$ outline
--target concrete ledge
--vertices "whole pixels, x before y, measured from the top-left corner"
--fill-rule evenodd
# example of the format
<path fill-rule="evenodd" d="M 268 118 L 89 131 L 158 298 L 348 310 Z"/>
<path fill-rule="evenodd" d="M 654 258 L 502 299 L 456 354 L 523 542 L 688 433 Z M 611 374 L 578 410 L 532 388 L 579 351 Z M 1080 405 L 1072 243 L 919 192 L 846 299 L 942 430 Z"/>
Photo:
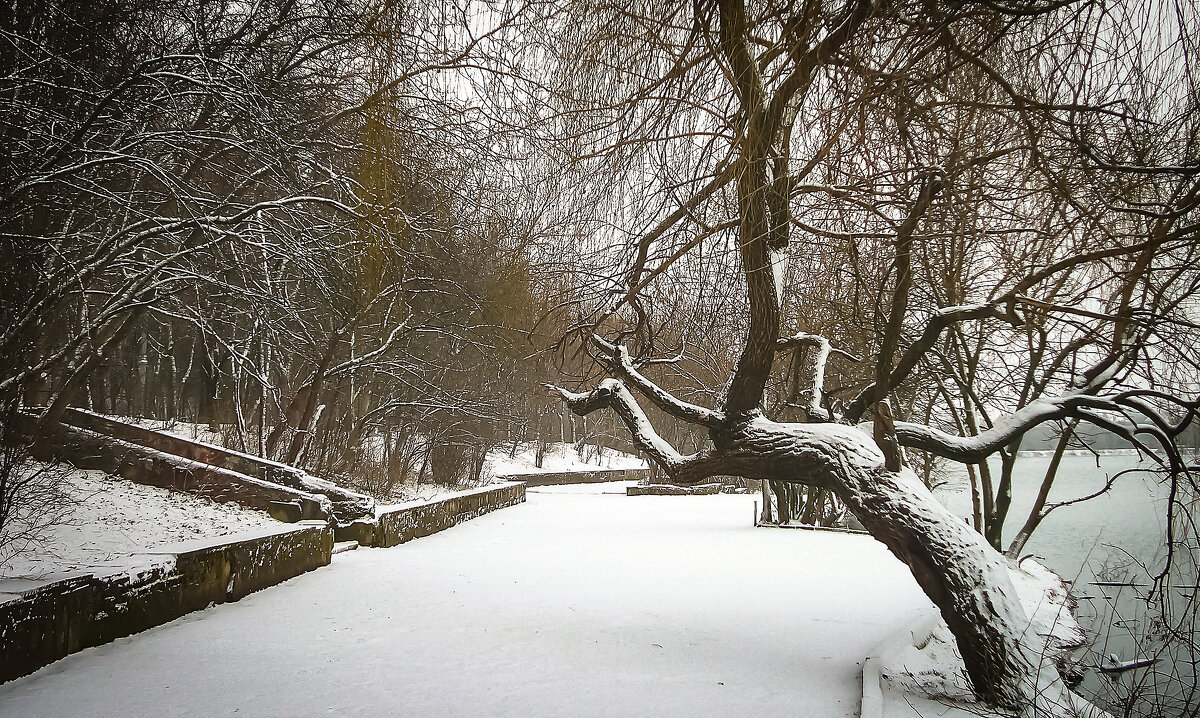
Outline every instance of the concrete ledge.
<path fill-rule="evenodd" d="M 371 497 L 344 489 L 330 482 L 310 475 L 300 469 L 256 456 L 195 440 L 182 438 L 166 432 L 149 429 L 76 408 L 68 408 L 64 414 L 63 423 L 195 462 L 220 468 L 307 493 L 325 495 L 331 500 L 338 518 L 346 520 L 368 516 L 373 512 L 374 501 Z"/>
<path fill-rule="evenodd" d="M 364 546 L 389 547 L 438 532 L 480 515 L 525 501 L 525 485 L 517 481 L 458 492 L 429 502 L 414 502 L 378 508 L 375 522 L 356 521 L 337 530 L 338 541 L 353 540 Z"/>
<path fill-rule="evenodd" d="M 14 594 L 0 594 L 0 683 L 24 676 L 67 655 L 151 628 L 212 604 L 238 600 L 248 594 L 329 563 L 333 546 L 333 530 L 323 522 L 306 522 L 300 525 L 211 540 L 183 543 L 145 554 L 143 567 L 72 576 L 26 588 L 28 581 L 12 581 L 18 586 Z M 4 591 L 8 582 L 0 581 L 0 591 Z"/>
<path fill-rule="evenodd" d="M 226 469 L 201 463 L 85 429 L 59 424 L 50 435 L 41 437 L 34 443 L 32 452 L 35 457 L 44 460 L 63 459 L 81 469 L 98 469 L 139 483 L 194 493 L 219 502 L 235 502 L 245 507 L 266 511 L 280 519 L 294 518 L 311 519 L 328 517 L 332 510 L 331 502 L 325 495 L 308 492 L 284 486 Z M 297 506 L 296 516 L 285 516 L 280 510 L 283 503 Z"/>
<path fill-rule="evenodd" d="M 150 429 L 74 407 L 67 407 L 63 416 L 64 423 L 202 463 L 220 467 L 275 483 L 287 483 L 285 476 L 298 481 L 304 472 L 291 466 L 199 441 L 182 438 L 164 431 Z"/>
<path fill-rule="evenodd" d="M 626 496 L 632 496 L 657 495 L 662 496 L 705 495 L 720 494 L 723 485 L 719 483 L 712 483 L 693 486 L 680 486 L 664 484 L 636 485 L 626 487 Z"/>
<path fill-rule="evenodd" d="M 601 470 L 581 472 L 557 472 L 514 474 L 497 477 L 505 480 L 522 482 L 530 487 L 635 480 L 640 481 L 649 477 L 650 473 L 649 469 L 618 469 L 614 470 Z"/>

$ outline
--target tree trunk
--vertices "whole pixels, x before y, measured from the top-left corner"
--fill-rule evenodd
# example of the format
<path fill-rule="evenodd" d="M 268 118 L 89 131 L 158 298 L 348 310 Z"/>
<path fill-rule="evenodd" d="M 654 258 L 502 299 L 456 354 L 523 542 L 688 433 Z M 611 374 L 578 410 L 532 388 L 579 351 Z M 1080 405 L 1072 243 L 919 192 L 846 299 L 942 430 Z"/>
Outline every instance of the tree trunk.
<path fill-rule="evenodd" d="M 872 535 L 909 566 L 918 583 L 942 614 L 955 638 L 979 698 L 1001 707 L 1020 710 L 1040 705 L 1052 714 L 1064 699 L 1056 668 L 1044 660 L 1035 636 L 1028 636 L 1028 619 L 1011 581 L 1008 561 L 980 535 L 941 504 L 910 469 L 891 471 L 872 440 L 854 428 L 836 425 L 779 424 L 758 417 L 713 434 L 720 454 L 730 458 L 745 476 L 790 478 L 808 485 L 831 490 L 842 499 Z"/>
<path fill-rule="evenodd" d="M 795 493 L 787 482 L 777 481 L 773 483 L 773 492 L 777 498 L 776 506 L 780 525 L 786 525 L 791 523 L 796 515 L 794 503 L 794 499 Z"/>
<path fill-rule="evenodd" d="M 306 443 L 305 429 L 311 424 L 319 402 L 319 396 L 324 386 L 325 374 L 333 358 L 336 347 L 340 340 L 340 335 L 335 331 L 330 337 L 326 350 L 319 363 L 310 382 L 298 392 L 283 420 L 272 432 L 267 445 L 268 452 L 273 454 L 286 424 L 291 423 L 295 431 L 286 452 L 281 459 L 282 463 L 292 464 L 296 462 Z M 290 410 L 294 407 L 299 409 L 298 416 L 293 417 Z"/>
<path fill-rule="evenodd" d="M 1055 479 L 1063 457 L 1072 437 L 1073 433 L 1079 422 L 1075 419 L 1065 428 L 1057 443 L 1050 463 L 1044 475 L 1039 491 L 1024 523 L 1014 538 L 1006 552 L 1007 556 L 1014 559 L 1018 557 L 1031 535 L 1046 515 L 1045 508 L 1049 493 Z"/>
<path fill-rule="evenodd" d="M 1003 529 L 1011 503 L 1012 495 L 1012 480 L 1017 451 L 1020 445 L 1020 439 L 1001 453 L 1001 473 L 1000 480 L 996 486 L 996 491 L 992 505 L 992 511 L 986 522 L 984 534 L 991 545 L 998 550 L 1003 550 L 1002 537 Z"/>
<path fill-rule="evenodd" d="M 764 480 L 760 481 L 763 504 L 759 519 L 759 523 L 764 524 L 770 524 L 774 523 L 772 508 L 772 503 L 771 482 Z"/>

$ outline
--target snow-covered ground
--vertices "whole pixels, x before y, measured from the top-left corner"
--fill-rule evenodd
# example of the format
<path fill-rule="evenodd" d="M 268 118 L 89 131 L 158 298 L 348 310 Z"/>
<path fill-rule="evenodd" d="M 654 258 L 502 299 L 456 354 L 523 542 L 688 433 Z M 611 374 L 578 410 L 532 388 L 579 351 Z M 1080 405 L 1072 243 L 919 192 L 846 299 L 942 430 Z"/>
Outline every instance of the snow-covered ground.
<path fill-rule="evenodd" d="M 41 540 L 19 552 L 0 566 L 0 578 L 44 578 L 63 573 L 100 567 L 131 567 L 146 559 L 137 555 L 146 550 L 186 540 L 217 537 L 279 525 L 265 513 L 245 509 L 233 504 L 219 504 L 203 497 L 135 483 L 97 471 L 71 470 L 62 477 L 61 517 L 40 531 Z M 36 468 L 46 466 L 34 461 Z"/>
<path fill-rule="evenodd" d="M 0 713 L 16 716 L 416 715 L 727 716 L 755 715 L 854 716 L 859 706 L 861 663 L 874 646 L 930 608 L 905 567 L 869 536 L 752 528 L 753 496 L 625 497 L 621 484 L 530 489 L 528 503 L 484 516 L 437 535 L 390 549 L 362 549 L 336 555 L 332 565 L 233 603 L 214 607 L 144 633 L 68 657 L 24 679 L 0 686 Z"/>
<path fill-rule="evenodd" d="M 570 472 L 627 469 L 646 469 L 648 464 L 643 459 L 605 447 L 585 446 L 583 460 L 573 444 L 553 443 L 546 448 L 541 467 L 536 466 L 536 444 L 519 444 L 514 456 L 510 446 L 491 451 L 485 460 L 486 473 L 491 476 L 502 476 L 518 474 Z"/>

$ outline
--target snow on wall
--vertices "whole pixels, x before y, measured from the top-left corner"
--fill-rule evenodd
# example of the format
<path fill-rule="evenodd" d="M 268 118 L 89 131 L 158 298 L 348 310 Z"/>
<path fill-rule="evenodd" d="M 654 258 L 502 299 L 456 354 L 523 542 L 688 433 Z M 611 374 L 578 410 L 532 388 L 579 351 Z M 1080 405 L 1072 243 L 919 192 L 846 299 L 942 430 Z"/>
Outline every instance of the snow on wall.
<path fill-rule="evenodd" d="M 428 502 L 414 502 L 377 508 L 377 516 L 371 539 L 371 545 L 378 547 L 394 546 L 407 541 L 432 534 L 489 512 L 525 501 L 525 485 L 519 482 L 509 482 L 453 493 Z"/>
<path fill-rule="evenodd" d="M 333 501 L 338 518 L 357 518 L 369 514 L 375 502 L 370 497 L 347 490 L 333 483 L 310 475 L 298 468 L 195 439 L 189 439 L 168 431 L 148 428 L 145 420 L 139 423 L 132 423 L 123 419 L 104 416 L 80 409 L 70 408 L 65 413 L 64 420 L 71 425 L 192 461 L 209 465 L 308 493 L 323 494 Z"/>
<path fill-rule="evenodd" d="M 301 518 L 316 518 L 329 515 L 332 508 L 329 497 L 284 486 L 211 465 L 201 463 L 85 429 L 63 424 L 53 428 L 53 435 L 37 440 L 31 451 L 39 460 L 64 459 L 81 468 L 98 469 L 123 476 L 139 483 L 184 490 L 222 502 L 235 502 L 247 507 L 271 511 L 276 503 L 292 503 L 301 506 Z"/>
<path fill-rule="evenodd" d="M 42 579 L 80 571 L 90 572 L 102 566 L 112 569 L 136 570 L 154 563 L 145 552 L 186 540 L 199 539 L 219 539 L 250 530 L 282 526 L 264 513 L 245 509 L 233 503 L 221 503 L 183 492 L 135 483 L 100 471 L 70 469 L 61 479 L 65 508 L 62 520 L 41 530 L 41 540 L 13 556 L 0 569 L 0 580 L 16 578 Z M 46 469 L 46 464 L 34 462 L 29 470 Z"/>
<path fill-rule="evenodd" d="M 626 481 L 639 481 L 648 477 L 650 473 L 648 469 L 619 469 L 615 470 L 547 472 L 521 474 L 510 474 L 501 478 L 524 482 L 530 487 L 540 486 L 549 486 Z"/>
<path fill-rule="evenodd" d="M 3 587 L 20 589 L 17 594 L 0 594 L 0 682 L 20 677 L 71 653 L 136 633 L 212 604 L 238 600 L 248 594 L 331 562 L 333 531 L 325 522 L 304 522 L 297 525 L 261 529 L 222 543 L 184 544 L 160 550 L 139 570 L 104 569 L 59 580 L 44 581 L 31 587 Z"/>

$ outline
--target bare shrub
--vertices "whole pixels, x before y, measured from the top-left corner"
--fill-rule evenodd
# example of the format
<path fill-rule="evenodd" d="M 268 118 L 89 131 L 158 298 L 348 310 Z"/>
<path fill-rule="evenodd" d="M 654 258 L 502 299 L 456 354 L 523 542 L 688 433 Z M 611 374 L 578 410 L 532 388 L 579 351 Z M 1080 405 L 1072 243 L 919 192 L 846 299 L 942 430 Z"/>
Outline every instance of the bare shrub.
<path fill-rule="evenodd" d="M 68 521 L 73 504 L 66 479 L 70 468 L 60 464 L 47 464 L 33 460 L 24 446 L 17 442 L 5 442 L 0 449 L 0 568 L 9 565 L 15 557 L 44 545 L 52 528 Z"/>

